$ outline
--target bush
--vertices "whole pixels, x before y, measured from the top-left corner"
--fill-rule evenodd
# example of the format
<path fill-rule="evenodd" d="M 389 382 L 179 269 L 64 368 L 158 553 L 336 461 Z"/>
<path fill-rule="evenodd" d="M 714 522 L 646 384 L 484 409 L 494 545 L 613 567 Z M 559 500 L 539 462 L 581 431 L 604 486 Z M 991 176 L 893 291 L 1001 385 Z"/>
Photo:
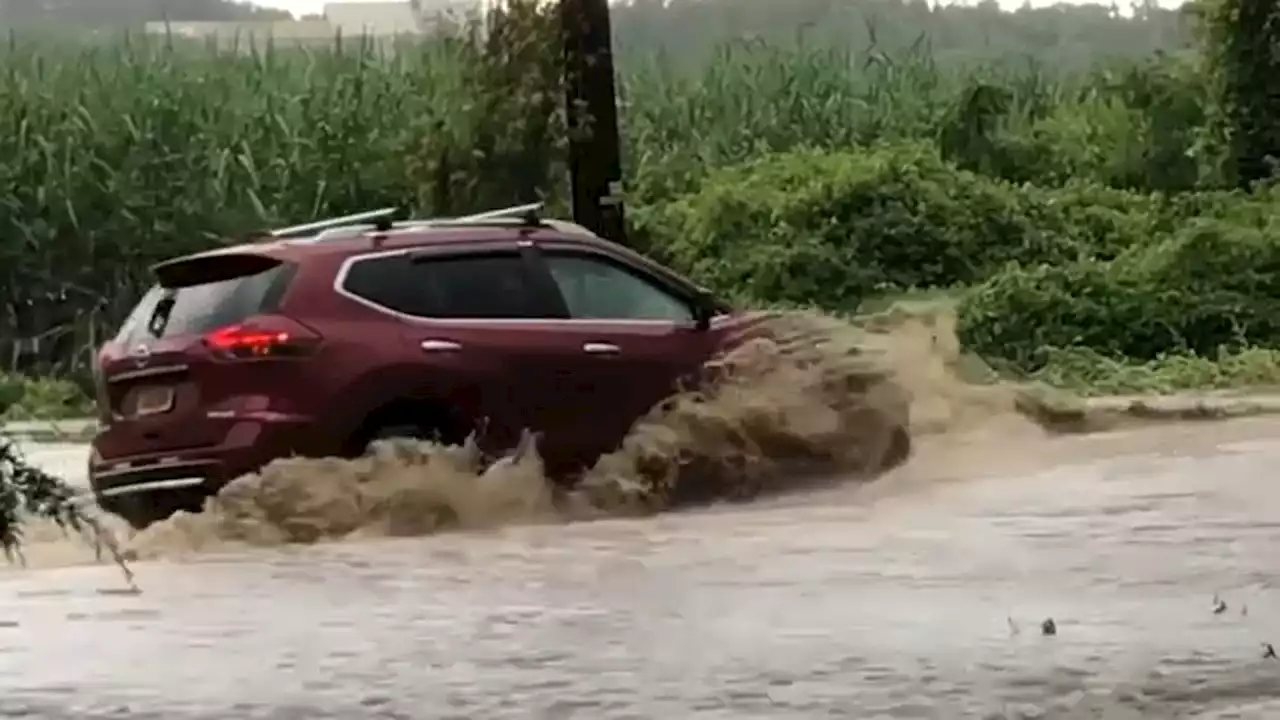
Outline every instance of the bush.
<path fill-rule="evenodd" d="M 1056 348 L 1080 347 L 1113 358 L 1153 361 L 1172 354 L 1188 354 L 1204 358 L 1249 347 L 1280 348 L 1280 242 L 1274 222 L 1239 225 L 1223 219 L 1204 218 L 1150 243 L 1135 244 L 1111 261 L 1091 259 L 1058 266 L 1040 265 L 1029 267 L 1011 265 L 969 293 L 961 303 L 958 329 L 963 343 L 984 356 L 1007 359 L 1023 371 L 1033 372 L 1045 367 Z"/>
<path fill-rule="evenodd" d="M 1054 214 L 1051 208 L 1031 207 L 1035 198 L 1012 186 L 962 170 L 942 161 L 933 150 L 917 145 L 891 145 L 873 149 L 828 153 L 807 150 L 780 154 L 712 173 L 697 192 L 682 197 L 665 206 L 639 209 L 636 222 L 667 259 L 719 291 L 744 295 L 758 301 L 817 305 L 829 309 L 850 309 L 869 295 L 914 288 L 935 288 L 977 282 L 1011 259 L 1031 257 L 1047 262 L 1069 262 L 1088 252 L 1076 239 L 1037 221 L 1037 215 Z"/>
<path fill-rule="evenodd" d="M 1280 386 L 1280 350 L 1254 348 L 1233 352 L 1221 352 L 1209 357 L 1186 354 L 1169 354 L 1146 362 L 1137 362 L 1103 356 L 1089 349 L 1073 348 L 1050 350 L 1047 364 L 1032 375 L 1032 379 L 1053 387 L 1067 389 L 1083 395 L 1111 395 L 1145 393 L 1164 394 L 1187 390 L 1221 390 Z"/>
<path fill-rule="evenodd" d="M 57 379 L 36 379 L 19 375 L 0 373 L 0 421 L 31 419 L 60 419 L 89 417 L 93 415 L 94 402 L 74 382 Z"/>
<path fill-rule="evenodd" d="M 1026 196 L 1025 206 L 1036 224 L 1046 230 L 1063 234 L 1085 249 L 1089 258 L 1111 260 L 1129 248 L 1148 241 L 1152 237 L 1170 231 L 1176 224 L 1181 203 L 1157 194 L 1146 194 L 1120 190 L 1095 184 L 1075 182 L 1062 187 L 1048 188 L 1026 185 L 1018 189 Z M 1023 262 L 1045 262 L 1041 258 L 1023 257 L 1018 259 Z"/>

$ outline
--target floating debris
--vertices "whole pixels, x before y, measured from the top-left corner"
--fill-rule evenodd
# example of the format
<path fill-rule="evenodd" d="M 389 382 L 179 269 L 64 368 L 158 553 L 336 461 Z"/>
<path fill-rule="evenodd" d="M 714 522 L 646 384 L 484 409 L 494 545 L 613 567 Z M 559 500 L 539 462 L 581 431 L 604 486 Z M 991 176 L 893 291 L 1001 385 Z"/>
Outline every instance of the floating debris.
<path fill-rule="evenodd" d="M 1055 636 L 1057 633 L 1057 629 L 1056 624 L 1052 618 L 1046 618 L 1041 625 L 1042 634 L 1046 636 Z"/>
<path fill-rule="evenodd" d="M 97 594 L 107 596 L 136 596 L 141 594 L 141 590 L 137 585 L 132 585 L 122 588 L 100 588 L 96 590 Z"/>
<path fill-rule="evenodd" d="M 1018 627 L 1014 621 L 1011 616 L 1007 616 L 1007 621 L 1010 632 L 1013 635 L 1017 635 L 1021 632 Z"/>

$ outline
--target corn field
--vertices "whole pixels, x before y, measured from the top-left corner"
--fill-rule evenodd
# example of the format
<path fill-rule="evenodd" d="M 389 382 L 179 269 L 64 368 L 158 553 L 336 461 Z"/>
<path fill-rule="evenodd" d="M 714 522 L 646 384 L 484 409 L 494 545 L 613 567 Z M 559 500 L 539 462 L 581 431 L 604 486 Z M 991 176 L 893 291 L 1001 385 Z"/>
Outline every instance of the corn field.
<path fill-rule="evenodd" d="M 557 18 L 534 4 L 517 2 L 485 19 L 486 26 L 424 41 L 386 45 L 343 37 L 322 48 L 282 49 L 268 43 L 231 47 L 138 36 L 91 46 L 9 41 L 0 59 L 0 371 L 77 376 L 148 283 L 148 265 L 266 228 L 388 205 L 403 205 L 422 215 L 447 215 L 542 199 L 563 211 L 567 194 Z M 1170 157 L 1187 157 L 1199 118 L 1197 85 L 1177 78 L 1157 87 L 1167 68 L 1052 79 L 1027 63 L 961 72 L 940 69 L 924 39 L 898 55 L 825 47 L 774 47 L 751 41 L 722 44 L 711 59 L 692 68 L 654 58 L 634 58 L 623 66 L 620 93 L 630 204 L 661 203 L 695 187 L 708 169 L 795 147 L 854 147 L 894 138 L 938 138 L 957 161 L 1022 181 L 1082 175 L 1131 185 L 1174 170 L 1118 149 L 1163 141 Z M 1182 101 L 1174 128 L 1154 127 L 1149 118 Z"/>

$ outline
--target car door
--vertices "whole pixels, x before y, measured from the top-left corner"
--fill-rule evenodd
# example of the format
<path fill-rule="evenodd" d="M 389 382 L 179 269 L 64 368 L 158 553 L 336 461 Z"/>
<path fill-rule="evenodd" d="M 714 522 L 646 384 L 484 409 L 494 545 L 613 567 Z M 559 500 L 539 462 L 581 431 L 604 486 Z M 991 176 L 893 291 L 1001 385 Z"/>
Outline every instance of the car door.
<path fill-rule="evenodd" d="M 672 395 L 683 378 L 692 378 L 717 347 L 717 331 L 696 328 L 693 289 L 677 285 L 618 255 L 579 245 L 540 243 L 538 258 L 561 294 L 569 317 L 553 324 L 579 353 L 580 362 L 572 389 L 572 406 L 579 408 L 574 417 L 559 420 L 576 428 L 576 456 L 586 461 L 616 448 L 638 418 Z"/>
<path fill-rule="evenodd" d="M 345 276 L 344 289 L 399 319 L 406 355 L 413 358 L 417 376 L 412 386 L 445 403 L 467 424 L 477 431 L 481 448 L 494 456 L 510 450 L 524 429 L 559 435 L 552 410 L 559 404 L 576 358 L 562 338 L 551 331 L 546 322 L 565 316 L 561 302 L 543 283 L 533 282 L 524 250 L 512 241 L 470 246 L 446 246 L 392 254 L 366 261 L 383 264 L 365 278 L 356 264 Z"/>

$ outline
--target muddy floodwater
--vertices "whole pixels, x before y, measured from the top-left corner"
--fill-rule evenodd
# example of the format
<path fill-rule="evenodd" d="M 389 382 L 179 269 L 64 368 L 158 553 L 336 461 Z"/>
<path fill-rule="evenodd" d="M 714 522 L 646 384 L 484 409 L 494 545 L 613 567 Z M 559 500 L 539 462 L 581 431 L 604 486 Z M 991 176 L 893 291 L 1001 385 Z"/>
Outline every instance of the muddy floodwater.
<path fill-rule="evenodd" d="M 766 320 L 770 334 L 729 354 L 709 391 L 678 396 L 636 424 L 620 448 L 589 471 L 583 505 L 563 502 L 542 474 L 536 450 L 478 472 L 469 453 L 422 444 L 358 460 L 289 460 L 234 482 L 200 515 L 182 515 L 124 539 L 142 592 L 130 595 L 118 567 L 96 562 L 86 546 L 38 524 L 28 526 L 27 567 L 0 569 L 0 717 L 208 719 L 295 718 L 536 719 L 831 718 L 1280 718 L 1280 660 L 1263 657 L 1265 643 L 1280 644 L 1280 421 L 1200 423 L 1073 438 L 1051 438 L 1016 413 L 1011 388 L 969 383 L 948 318 L 906 321 L 873 337 L 839 319 L 795 313 Z M 886 476 L 867 473 L 893 394 L 876 395 L 885 367 L 910 395 L 915 457 Z M 667 489 L 710 479 L 730 498 L 743 487 L 768 488 L 771 499 L 679 511 L 651 503 Z M 28 447 L 32 461 L 83 483 L 85 447 Z M 796 458 L 828 482 L 816 489 L 788 469 Z M 1057 634 L 1040 632 L 1051 617 Z"/>
<path fill-rule="evenodd" d="M 999 434 L 925 447 L 913 463 L 876 483 L 844 485 L 744 506 L 665 514 L 654 518 L 534 526 L 406 539 L 374 539 L 162 558 L 137 564 L 141 595 L 119 595 L 120 575 L 109 566 L 54 561 L 54 540 L 35 543 L 31 568 L 0 574 L 0 718 L 220 718 L 1280 718 L 1280 660 L 1263 659 L 1263 643 L 1280 643 L 1280 422 L 1243 421 L 1168 427 L 1093 437 L 1050 440 Z M 35 449 L 42 463 L 79 464 L 76 447 Z M 1043 636 L 1039 624 L 1051 616 L 1058 634 Z"/>

